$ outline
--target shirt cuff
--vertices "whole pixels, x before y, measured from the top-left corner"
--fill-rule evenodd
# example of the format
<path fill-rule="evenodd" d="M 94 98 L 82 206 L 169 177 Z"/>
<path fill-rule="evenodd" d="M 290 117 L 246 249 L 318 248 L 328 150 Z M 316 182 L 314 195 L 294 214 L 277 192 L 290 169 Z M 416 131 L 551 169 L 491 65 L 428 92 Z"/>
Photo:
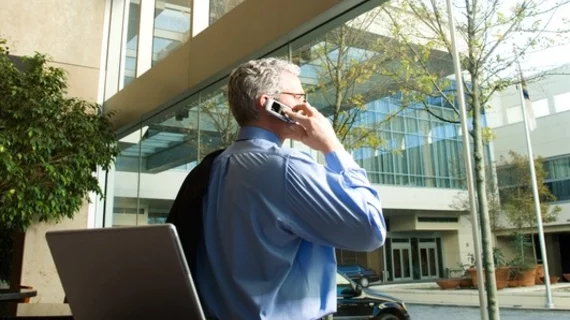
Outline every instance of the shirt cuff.
<path fill-rule="evenodd" d="M 347 152 L 343 150 L 333 151 L 325 155 L 325 161 L 328 168 L 339 173 L 343 171 L 351 168 L 356 169 L 360 169 L 360 166 L 356 163 L 351 155 Z"/>

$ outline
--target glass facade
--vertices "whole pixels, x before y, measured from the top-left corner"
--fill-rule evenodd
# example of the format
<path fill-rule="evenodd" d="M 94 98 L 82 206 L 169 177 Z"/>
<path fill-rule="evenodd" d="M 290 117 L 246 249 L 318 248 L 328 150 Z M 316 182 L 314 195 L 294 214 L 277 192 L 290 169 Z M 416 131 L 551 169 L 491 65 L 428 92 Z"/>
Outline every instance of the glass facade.
<path fill-rule="evenodd" d="M 383 185 L 441 188 L 462 188 L 464 174 L 461 137 L 458 124 L 443 122 L 424 111 L 424 103 L 408 104 L 405 94 L 396 90 L 385 90 L 386 80 L 373 73 L 357 73 L 362 69 L 371 68 L 382 59 L 382 52 L 372 47 L 363 48 L 362 43 L 374 43 L 381 37 L 373 32 L 367 32 L 363 38 L 360 32 L 346 27 L 356 20 L 324 26 L 274 51 L 269 55 L 289 59 L 301 67 L 301 79 L 307 93 L 308 101 L 331 119 L 344 144 L 361 166 L 367 170 L 371 182 Z M 235 139 L 238 128 L 227 105 L 225 78 L 192 95 L 139 125 L 135 131 L 120 140 L 121 151 L 113 175 L 112 199 L 106 207 L 110 214 L 106 225 L 144 224 L 163 222 L 186 174 L 209 152 L 230 145 Z M 155 47 L 158 42 L 157 35 L 164 32 L 180 35 L 179 41 L 171 41 L 159 51 L 153 51 L 153 60 L 162 58 L 173 48 L 182 42 L 188 26 L 189 8 L 168 2 L 155 11 Z M 426 102 L 432 112 L 442 117 L 454 115 L 452 109 L 443 103 L 444 99 L 432 97 Z M 226 12 L 241 1 L 210 1 L 210 10 L 223 2 L 227 9 L 219 12 Z M 451 59 L 441 66 L 442 73 L 452 74 Z M 358 32 L 359 42 L 347 39 L 354 36 L 349 33 Z M 341 79 L 333 75 L 338 72 L 346 75 Z"/>
<path fill-rule="evenodd" d="M 371 182 L 380 184 L 446 188 L 462 188 L 464 173 L 461 154 L 462 150 L 462 140 L 458 134 L 459 130 L 458 125 L 443 123 L 435 119 L 425 112 L 412 107 L 400 112 L 397 116 L 391 117 L 398 110 L 400 99 L 393 97 L 388 97 L 373 102 L 368 106 L 367 113 L 362 115 L 364 119 L 371 117 L 378 119 L 392 118 L 377 130 L 379 136 L 382 140 L 383 145 L 378 148 L 361 148 L 354 152 L 355 158 L 360 165 L 367 170 Z M 437 109 L 443 113 L 452 113 L 452 111 L 443 107 L 431 106 L 432 110 Z"/>
<path fill-rule="evenodd" d="M 208 27 L 209 13 L 209 0 L 144 0 L 110 0 L 110 11 L 108 41 L 106 61 L 106 67 L 104 100 L 108 99 L 147 71 L 187 41 L 191 36 Z M 193 27 L 199 30 L 193 33 Z M 199 7 L 199 10 L 192 10 Z"/>
<path fill-rule="evenodd" d="M 384 40 L 381 33 L 376 33 L 377 23 L 382 17 L 378 9 L 374 9 L 326 32 L 315 31 L 316 38 L 307 37 L 292 44 L 292 62 L 301 66 L 301 77 L 310 103 L 329 116 L 341 140 L 347 149 L 351 150 L 357 162 L 367 170 L 370 181 L 377 184 L 448 188 L 461 188 L 464 183 L 462 148 L 459 124 L 442 122 L 426 112 L 426 107 L 442 118 L 453 119 L 455 112 L 438 97 L 430 97 L 423 103 L 411 103 L 408 95 L 393 89 L 394 80 L 381 72 L 393 57 L 386 53 L 386 46 L 377 44 Z M 451 59 L 439 67 L 441 72 L 450 72 Z M 454 93 L 453 81 L 450 81 L 448 93 Z"/>
<path fill-rule="evenodd" d="M 111 0 L 110 36 L 107 57 L 107 67 L 105 99 L 109 98 L 119 91 L 186 42 L 191 37 L 198 34 L 244 1 L 244 0 L 152 0 L 145 1 L 132 0 Z"/>
<path fill-rule="evenodd" d="M 152 65 L 166 57 L 170 52 L 178 47 L 185 42 L 190 37 L 191 15 L 191 0 L 184 1 L 180 0 L 156 1 L 155 7 L 154 20 L 152 59 Z"/>
<path fill-rule="evenodd" d="M 547 158 L 543 160 L 543 168 L 545 172 L 544 183 L 556 198 L 555 202 L 570 200 L 570 155 L 564 155 L 551 158 Z M 508 189 L 513 187 L 517 187 L 520 182 L 516 175 L 517 171 L 508 166 L 504 166 L 496 169 L 501 189 Z"/>
<path fill-rule="evenodd" d="M 544 168 L 546 172 L 545 184 L 556 198 L 559 201 L 570 201 L 570 155 L 565 155 L 557 157 L 544 160 Z"/>
<path fill-rule="evenodd" d="M 228 146 L 235 140 L 238 127 L 227 106 L 225 84 L 223 81 L 209 89 L 182 101 L 175 108 L 169 109 L 146 123 L 142 124 L 138 130 L 120 140 L 121 153 L 117 159 L 113 175 L 113 206 L 107 205 L 107 209 L 112 211 L 112 218 L 108 222 L 113 226 L 150 224 L 164 222 L 179 188 L 187 174 L 209 152 Z"/>
<path fill-rule="evenodd" d="M 123 73 L 122 77 L 123 81 L 123 86 L 126 86 L 136 78 L 137 53 L 137 49 L 139 38 L 140 12 L 140 5 L 138 0 L 130 0 L 125 8 L 125 20 L 126 24 L 123 43 L 122 58 L 123 67 L 122 68 Z"/>

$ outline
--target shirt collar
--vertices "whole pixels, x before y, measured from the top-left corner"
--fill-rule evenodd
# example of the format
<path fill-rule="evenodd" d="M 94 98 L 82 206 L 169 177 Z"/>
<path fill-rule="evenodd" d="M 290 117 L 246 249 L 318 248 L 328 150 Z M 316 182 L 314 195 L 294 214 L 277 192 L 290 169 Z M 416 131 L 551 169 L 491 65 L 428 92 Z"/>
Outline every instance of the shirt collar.
<path fill-rule="evenodd" d="M 272 132 L 262 128 L 253 126 L 247 126 L 239 128 L 238 139 L 236 140 L 241 140 L 260 139 L 269 141 L 274 143 L 278 145 L 282 145 L 282 142 L 276 134 Z"/>

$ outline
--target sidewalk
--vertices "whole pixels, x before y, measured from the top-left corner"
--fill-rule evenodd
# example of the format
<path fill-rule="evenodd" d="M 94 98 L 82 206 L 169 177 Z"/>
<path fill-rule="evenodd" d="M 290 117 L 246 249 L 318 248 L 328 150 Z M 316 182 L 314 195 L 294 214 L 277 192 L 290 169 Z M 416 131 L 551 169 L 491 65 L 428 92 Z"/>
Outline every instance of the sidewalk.
<path fill-rule="evenodd" d="M 442 290 L 433 282 L 431 283 L 391 284 L 383 285 L 376 287 L 384 292 L 399 298 L 410 304 L 431 304 L 457 306 L 479 306 L 479 298 L 478 291 L 473 289 Z M 534 309 L 545 309 L 546 297 L 544 285 L 538 285 L 531 287 L 507 288 L 498 291 L 498 296 L 499 306 L 505 308 Z M 570 283 L 559 283 L 551 286 L 553 301 L 556 310 L 570 310 Z"/>

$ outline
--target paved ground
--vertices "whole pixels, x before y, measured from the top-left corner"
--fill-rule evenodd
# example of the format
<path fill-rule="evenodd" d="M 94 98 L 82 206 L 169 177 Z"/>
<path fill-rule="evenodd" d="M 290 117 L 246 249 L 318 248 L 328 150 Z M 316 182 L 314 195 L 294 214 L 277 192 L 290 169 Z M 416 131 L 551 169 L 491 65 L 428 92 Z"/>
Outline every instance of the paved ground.
<path fill-rule="evenodd" d="M 436 306 L 407 304 L 412 320 L 480 320 L 480 313 L 479 308 L 467 307 Z M 500 314 L 500 320 L 534 320 L 538 319 L 543 320 L 555 320 L 570 319 L 570 311 L 536 310 L 501 309 Z"/>

